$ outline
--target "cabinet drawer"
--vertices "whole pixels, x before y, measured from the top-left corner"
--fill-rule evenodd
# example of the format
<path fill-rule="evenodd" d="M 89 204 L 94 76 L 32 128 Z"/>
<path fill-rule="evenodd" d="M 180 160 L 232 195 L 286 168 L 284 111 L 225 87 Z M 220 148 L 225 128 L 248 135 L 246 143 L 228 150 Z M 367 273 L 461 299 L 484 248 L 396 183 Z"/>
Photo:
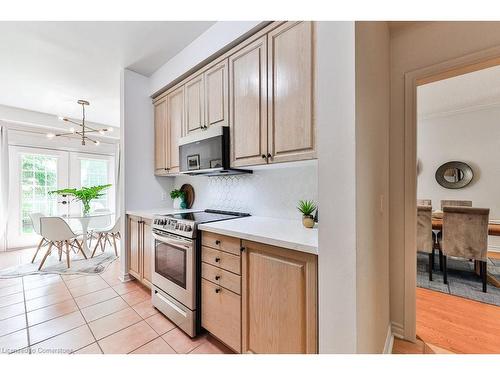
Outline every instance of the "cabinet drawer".
<path fill-rule="evenodd" d="M 216 249 L 228 252 L 239 256 L 241 251 L 240 239 L 210 232 L 205 232 L 205 230 L 202 234 L 202 245 L 210 247 Z"/>
<path fill-rule="evenodd" d="M 202 327 L 206 329 L 212 334 L 228 346 L 238 352 L 241 352 L 241 298 L 240 296 L 209 281 L 202 279 L 202 315 L 201 319 Z"/>
<path fill-rule="evenodd" d="M 238 256 L 214 249 L 208 247 L 202 246 L 202 262 L 208 263 L 212 265 L 234 273 L 240 276 L 241 270 L 240 256 Z"/>
<path fill-rule="evenodd" d="M 207 263 L 202 262 L 202 277 L 210 281 L 223 287 L 228 289 L 237 294 L 241 294 L 241 277 L 232 273 L 211 265 Z"/>

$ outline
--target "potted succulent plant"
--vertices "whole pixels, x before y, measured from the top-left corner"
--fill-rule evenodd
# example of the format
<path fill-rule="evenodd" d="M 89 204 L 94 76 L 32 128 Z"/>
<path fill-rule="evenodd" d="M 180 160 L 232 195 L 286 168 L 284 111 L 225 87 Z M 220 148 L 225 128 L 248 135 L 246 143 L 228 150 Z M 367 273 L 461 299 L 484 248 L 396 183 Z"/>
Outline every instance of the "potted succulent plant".
<path fill-rule="evenodd" d="M 181 190 L 177 189 L 175 189 L 170 192 L 170 196 L 173 200 L 173 207 L 176 209 L 186 209 L 187 205 L 185 201 L 185 192 Z"/>
<path fill-rule="evenodd" d="M 303 214 L 302 222 L 305 228 L 313 228 L 314 226 L 314 218 L 313 214 L 316 209 L 317 209 L 317 205 L 312 201 L 308 200 L 300 200 L 297 209 Z"/>
<path fill-rule="evenodd" d="M 96 199 L 103 196 L 105 194 L 102 191 L 112 186 L 110 183 L 106 185 L 101 185 L 89 187 L 82 187 L 81 189 L 69 188 L 51 191 L 47 192 L 50 194 L 58 194 L 64 196 L 73 196 L 75 201 L 81 201 L 83 205 L 83 214 L 87 216 L 90 212 L 90 202 L 94 199 Z"/>

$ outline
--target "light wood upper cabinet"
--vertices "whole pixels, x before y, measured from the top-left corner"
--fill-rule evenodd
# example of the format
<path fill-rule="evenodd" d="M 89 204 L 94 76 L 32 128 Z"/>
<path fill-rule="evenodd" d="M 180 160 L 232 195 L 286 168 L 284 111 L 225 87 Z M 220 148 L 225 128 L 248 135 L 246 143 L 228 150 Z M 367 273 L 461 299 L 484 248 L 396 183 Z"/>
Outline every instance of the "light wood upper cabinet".
<path fill-rule="evenodd" d="M 316 146 L 314 116 L 314 37 L 313 22 L 287 22 L 268 33 L 268 112 L 269 116 L 268 131 L 268 146 L 270 155 L 269 162 L 280 162 L 296 160 L 312 159 L 316 157 Z"/>
<path fill-rule="evenodd" d="M 129 258 L 129 273 L 136 278 L 140 277 L 141 273 L 141 243 L 142 237 L 140 234 L 141 218 L 134 216 L 128 216 L 127 224 L 128 226 L 128 241 L 127 246 Z"/>
<path fill-rule="evenodd" d="M 142 274 L 143 282 L 147 284 L 151 287 L 152 283 L 152 262 L 153 254 L 152 239 L 151 232 L 152 234 L 151 219 L 143 219 L 142 227 L 143 241 L 143 247 L 142 258 L 143 270 Z"/>
<path fill-rule="evenodd" d="M 168 112 L 167 113 L 167 126 L 168 130 L 167 134 L 168 152 L 168 169 L 169 173 L 174 173 L 179 172 L 180 168 L 179 157 L 179 140 L 182 135 L 182 130 L 184 126 L 184 87 L 181 86 L 167 95 L 166 99 Z"/>
<path fill-rule="evenodd" d="M 264 36 L 249 44 L 229 57 L 229 93 L 231 152 L 231 163 L 233 167 L 253 165 L 266 164 L 267 146 L 267 58 L 267 37 Z"/>
<path fill-rule="evenodd" d="M 154 122 L 155 152 L 154 163 L 155 161 L 155 175 L 165 175 L 167 172 L 167 160 L 168 146 L 166 141 L 167 139 L 167 104 L 166 100 L 162 100 L 154 103 Z"/>
<path fill-rule="evenodd" d="M 254 353 L 317 353 L 317 257 L 314 255 L 243 240 L 242 245 L 244 249 L 242 256 L 242 351 Z"/>
<path fill-rule="evenodd" d="M 210 68 L 204 73 L 205 93 L 205 125 L 208 126 L 218 125 L 227 126 L 229 122 L 228 117 L 228 72 L 227 59 L 226 59 Z"/>
<path fill-rule="evenodd" d="M 205 93 L 204 88 L 204 77 L 202 73 L 189 81 L 184 85 L 185 95 L 185 119 L 186 117 L 185 135 L 203 129 L 205 125 L 205 102 L 204 97 Z"/>

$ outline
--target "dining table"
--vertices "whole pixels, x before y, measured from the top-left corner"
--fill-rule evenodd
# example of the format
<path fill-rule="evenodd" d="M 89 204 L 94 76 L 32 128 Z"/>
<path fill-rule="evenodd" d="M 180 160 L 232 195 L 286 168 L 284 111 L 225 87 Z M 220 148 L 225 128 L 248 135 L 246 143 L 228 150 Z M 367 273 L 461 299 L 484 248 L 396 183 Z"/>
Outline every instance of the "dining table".
<path fill-rule="evenodd" d="M 490 222 L 488 225 L 488 235 L 493 236 L 500 236 L 500 223 L 495 222 L 495 223 Z M 443 224 L 443 218 L 432 217 L 432 229 L 438 231 L 442 230 Z M 487 277 L 489 283 L 497 287 L 500 287 L 500 281 L 492 274 L 489 271 Z M 475 261 L 475 271 L 479 276 L 480 271 L 479 262 Z"/>
<path fill-rule="evenodd" d="M 88 244 L 89 235 L 88 234 L 89 226 L 92 220 L 92 219 L 109 216 L 111 224 L 111 219 L 114 214 L 115 213 L 106 211 L 107 212 L 95 212 L 87 214 L 65 214 L 61 216 L 71 227 L 70 221 L 75 220 L 79 222 L 81 226 L 82 234 L 82 247 L 86 255 L 89 255 L 91 250 L 89 249 Z"/>

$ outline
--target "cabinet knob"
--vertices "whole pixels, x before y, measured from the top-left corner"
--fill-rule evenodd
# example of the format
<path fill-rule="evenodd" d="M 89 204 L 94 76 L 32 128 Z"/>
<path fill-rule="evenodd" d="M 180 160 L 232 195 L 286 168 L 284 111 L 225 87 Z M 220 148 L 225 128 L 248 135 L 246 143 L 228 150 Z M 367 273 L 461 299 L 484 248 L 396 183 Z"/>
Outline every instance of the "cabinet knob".
<path fill-rule="evenodd" d="M 219 293 L 221 290 L 221 288 L 216 288 L 215 291 L 217 293 Z"/>
<path fill-rule="evenodd" d="M 215 243 L 216 245 L 220 245 L 221 241 L 220 243 L 220 240 L 216 240 Z"/>
<path fill-rule="evenodd" d="M 267 155 L 268 158 L 272 158 L 272 156 L 269 152 Z"/>
<path fill-rule="evenodd" d="M 240 251 L 242 251 L 242 252 L 246 250 L 246 249 L 243 245 L 241 248 L 240 246 Z"/>
<path fill-rule="evenodd" d="M 264 159 L 267 157 L 265 156 L 267 155 L 263 154 L 260 156 Z"/>
<path fill-rule="evenodd" d="M 215 280 L 219 280 L 220 278 L 220 277 L 218 274 L 216 277 L 215 275 Z"/>
<path fill-rule="evenodd" d="M 218 257 L 216 257 L 215 260 L 215 262 L 220 262 L 220 258 Z"/>

